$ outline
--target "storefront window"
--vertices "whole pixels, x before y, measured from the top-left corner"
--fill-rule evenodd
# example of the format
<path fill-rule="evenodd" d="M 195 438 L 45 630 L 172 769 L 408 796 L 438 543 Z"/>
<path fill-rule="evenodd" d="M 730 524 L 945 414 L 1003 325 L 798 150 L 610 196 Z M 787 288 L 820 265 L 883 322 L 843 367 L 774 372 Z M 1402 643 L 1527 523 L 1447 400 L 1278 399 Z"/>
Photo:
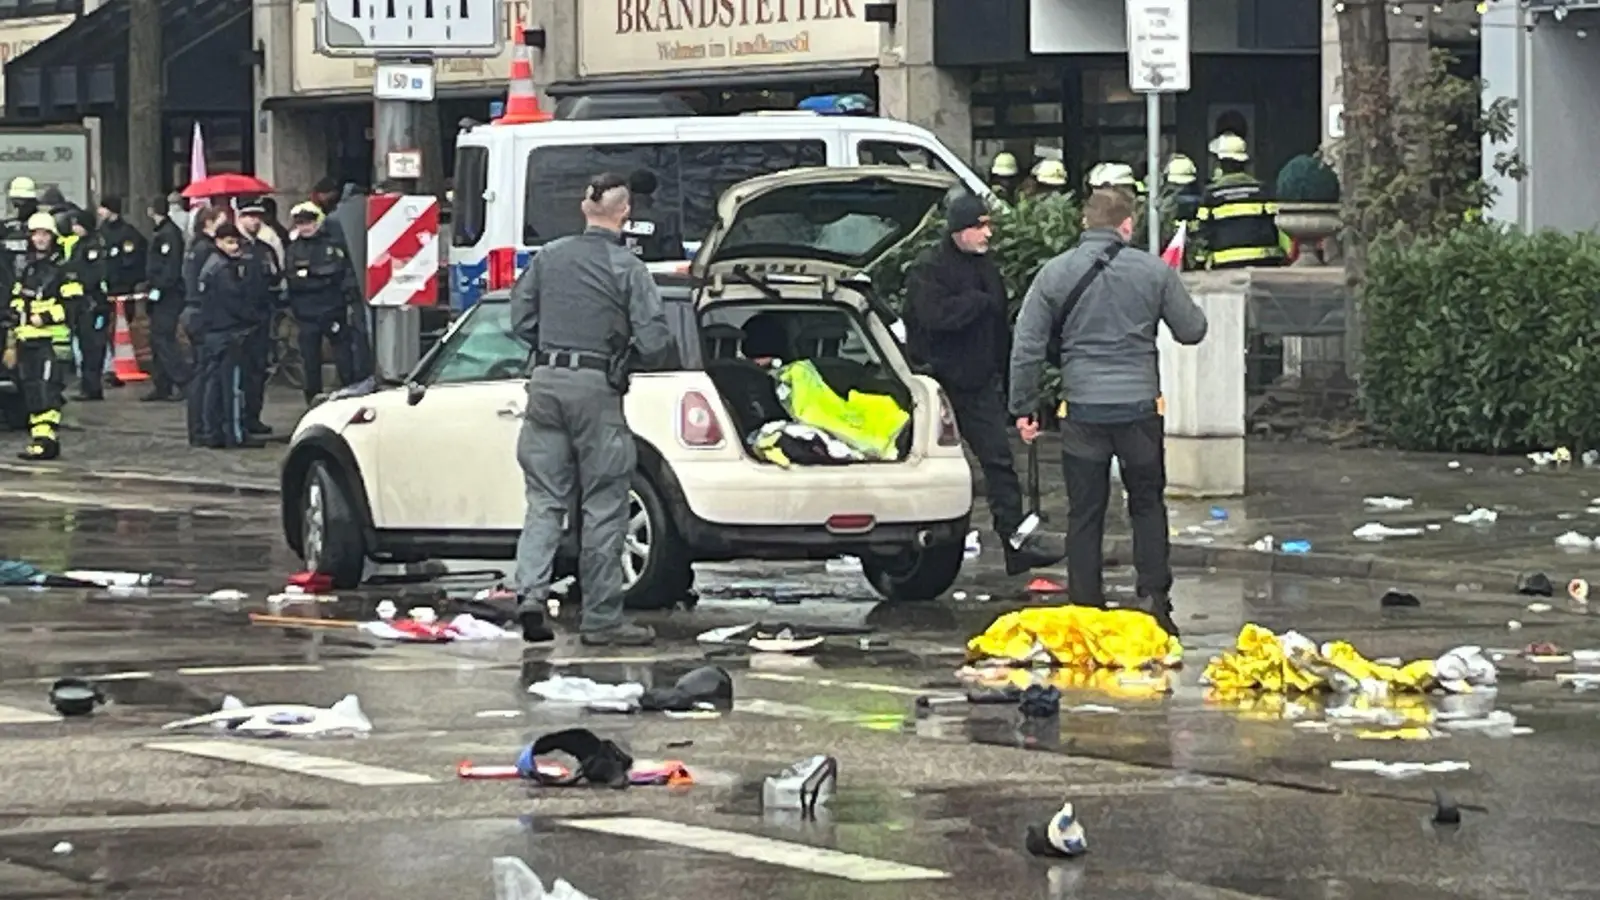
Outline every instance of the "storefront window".
<path fill-rule="evenodd" d="M 1146 99 L 1143 94 L 1132 91 L 1129 85 L 1127 67 L 1123 65 L 1113 68 L 1084 70 L 1082 74 L 1082 99 L 1085 115 L 1085 126 L 1091 129 L 1145 128 Z M 1176 119 L 1176 95 L 1171 93 L 1161 94 L 1161 123 L 1164 128 L 1173 126 Z"/>
<path fill-rule="evenodd" d="M 649 197 L 635 198 L 635 214 L 647 213 L 660 232 L 677 235 L 685 243 L 701 242 L 715 220 L 715 203 L 726 189 L 749 178 L 793 168 L 826 165 L 826 146 L 821 140 L 791 141 L 755 141 L 549 146 L 536 148 L 529 154 L 523 240 L 531 246 L 582 230 L 580 204 L 585 186 L 597 173 L 615 172 L 631 176 L 640 170 L 654 175 L 657 187 Z"/>

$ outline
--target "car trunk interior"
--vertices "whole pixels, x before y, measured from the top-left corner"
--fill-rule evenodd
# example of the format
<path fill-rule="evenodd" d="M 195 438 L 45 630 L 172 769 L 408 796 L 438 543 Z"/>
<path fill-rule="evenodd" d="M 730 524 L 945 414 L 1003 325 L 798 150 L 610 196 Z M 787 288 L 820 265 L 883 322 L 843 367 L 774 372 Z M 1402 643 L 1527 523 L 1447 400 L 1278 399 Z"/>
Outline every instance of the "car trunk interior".
<path fill-rule="evenodd" d="M 748 437 L 769 423 L 799 421 L 780 399 L 773 360 L 784 364 L 810 360 L 829 390 L 847 400 L 853 392 L 889 397 L 910 418 L 896 437 L 894 460 L 862 460 L 886 463 L 905 458 L 911 447 L 915 408 L 910 389 L 881 358 L 881 350 L 869 343 L 865 325 L 854 308 L 824 301 L 791 303 L 718 303 L 700 310 L 700 334 L 706 372 L 716 386 L 748 456 L 761 459 L 750 447 Z"/>

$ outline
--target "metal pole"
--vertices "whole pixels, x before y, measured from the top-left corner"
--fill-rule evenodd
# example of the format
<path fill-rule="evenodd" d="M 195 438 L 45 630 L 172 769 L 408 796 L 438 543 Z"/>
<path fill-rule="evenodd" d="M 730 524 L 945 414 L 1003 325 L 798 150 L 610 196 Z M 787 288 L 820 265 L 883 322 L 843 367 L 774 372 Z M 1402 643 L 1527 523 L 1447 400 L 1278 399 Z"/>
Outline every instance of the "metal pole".
<path fill-rule="evenodd" d="M 420 358 L 420 312 L 416 307 L 375 307 L 371 309 L 373 354 L 375 373 L 382 379 L 401 380 L 411 372 Z M 393 177 L 389 169 L 389 154 L 393 151 L 419 151 L 420 147 L 418 132 L 419 104 L 408 101 L 374 99 L 374 170 L 377 176 L 375 184 L 409 194 L 417 191 L 415 179 Z M 363 259 L 356 262 L 363 270 L 367 261 Z M 384 60 L 378 62 L 404 62 L 404 59 Z"/>
<path fill-rule="evenodd" d="M 1162 251 L 1159 196 L 1161 171 L 1161 149 L 1160 145 L 1161 129 L 1160 115 L 1161 111 L 1161 94 L 1154 91 L 1146 92 L 1147 142 L 1146 208 L 1149 251 L 1158 254 Z"/>

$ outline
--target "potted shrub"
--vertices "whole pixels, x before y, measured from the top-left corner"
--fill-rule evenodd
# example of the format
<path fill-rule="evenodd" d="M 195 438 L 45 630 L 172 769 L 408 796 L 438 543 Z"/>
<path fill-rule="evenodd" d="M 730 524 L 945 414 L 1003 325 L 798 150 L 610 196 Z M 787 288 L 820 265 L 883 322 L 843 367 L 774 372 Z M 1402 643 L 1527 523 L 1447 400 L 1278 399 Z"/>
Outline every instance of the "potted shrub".
<path fill-rule="evenodd" d="M 1315 155 L 1302 154 L 1288 161 L 1278 175 L 1275 194 L 1279 209 L 1277 220 L 1278 227 L 1296 241 L 1300 253 L 1294 264 L 1305 266 L 1330 262 L 1327 243 L 1340 229 L 1340 186 L 1337 174 Z"/>

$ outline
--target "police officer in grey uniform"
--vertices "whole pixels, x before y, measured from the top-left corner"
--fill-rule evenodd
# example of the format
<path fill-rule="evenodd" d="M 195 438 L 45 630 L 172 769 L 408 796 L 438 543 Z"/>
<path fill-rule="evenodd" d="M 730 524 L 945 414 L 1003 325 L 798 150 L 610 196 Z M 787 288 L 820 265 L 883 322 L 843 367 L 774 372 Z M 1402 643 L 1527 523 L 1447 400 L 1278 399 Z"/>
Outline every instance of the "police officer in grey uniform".
<path fill-rule="evenodd" d="M 555 240 L 538 251 L 511 291 L 513 329 L 531 348 L 526 410 L 516 452 L 525 476 L 527 512 L 517 551 L 518 620 L 529 643 L 553 639 L 543 615 L 555 556 L 563 537 L 563 520 L 573 499 L 579 500 L 581 527 L 579 582 L 583 591 L 579 638 L 586 645 L 646 646 L 654 641 L 653 630 L 624 621 L 622 560 L 636 450 L 623 411 L 627 366 L 655 366 L 675 350 L 658 291 L 645 264 L 623 246 L 621 231 L 632 210 L 626 178 L 607 174 L 590 182 L 581 206 L 587 225 L 584 233 Z"/>

